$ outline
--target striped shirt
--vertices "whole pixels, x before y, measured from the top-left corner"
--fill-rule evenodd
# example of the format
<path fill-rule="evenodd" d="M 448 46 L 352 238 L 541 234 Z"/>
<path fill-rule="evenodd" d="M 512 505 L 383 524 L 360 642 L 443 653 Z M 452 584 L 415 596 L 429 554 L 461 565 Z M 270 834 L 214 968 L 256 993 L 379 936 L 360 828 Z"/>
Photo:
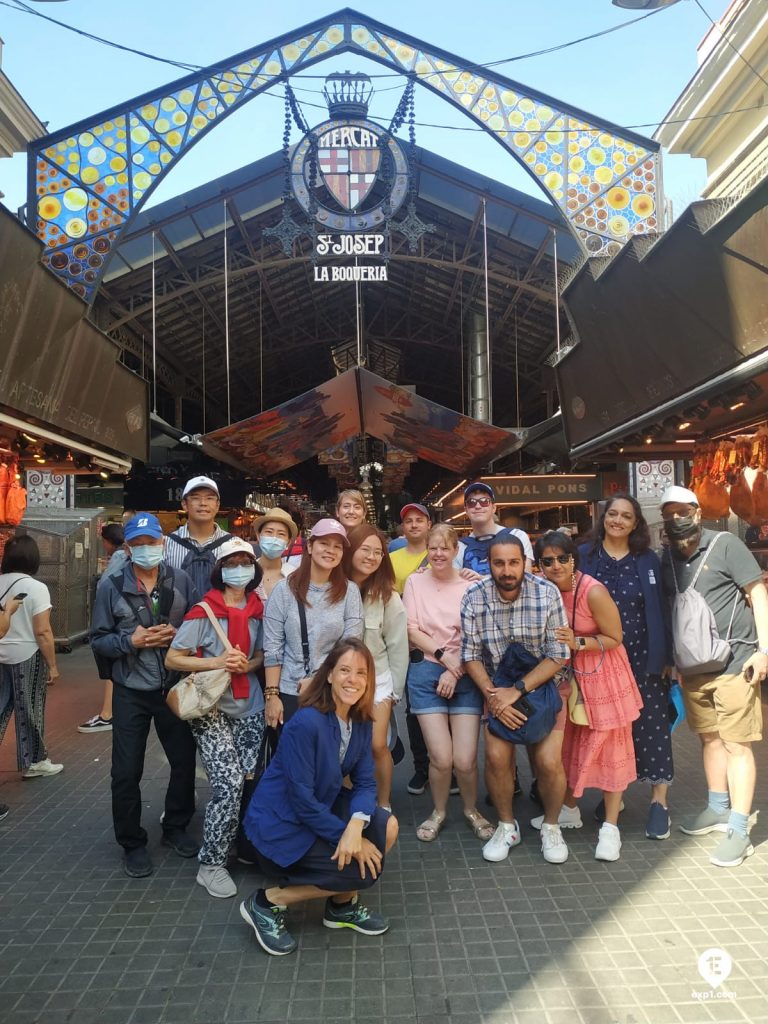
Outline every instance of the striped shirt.
<path fill-rule="evenodd" d="M 538 659 L 567 660 L 570 656 L 570 649 L 555 637 L 555 629 L 568 627 L 567 617 L 559 591 L 555 585 L 540 577 L 525 573 L 519 596 L 512 602 L 502 600 L 492 576 L 477 581 L 468 588 L 461 602 L 462 642 L 461 654 L 463 662 L 478 661 L 483 663 L 489 675 L 493 676 L 509 644 L 515 640 Z"/>
<path fill-rule="evenodd" d="M 164 548 L 164 562 L 171 567 L 180 569 L 185 559 L 190 552 L 188 548 L 175 542 L 174 538 L 179 537 L 188 539 L 200 549 L 214 540 L 231 535 L 216 524 L 214 533 L 202 543 L 189 536 L 188 524 L 184 524 L 171 534 L 165 537 Z"/>

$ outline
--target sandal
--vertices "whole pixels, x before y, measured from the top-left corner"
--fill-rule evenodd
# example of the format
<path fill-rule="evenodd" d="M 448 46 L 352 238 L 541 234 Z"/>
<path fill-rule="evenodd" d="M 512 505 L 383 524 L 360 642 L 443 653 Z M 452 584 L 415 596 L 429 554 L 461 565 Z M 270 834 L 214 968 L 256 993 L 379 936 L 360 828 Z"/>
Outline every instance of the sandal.
<path fill-rule="evenodd" d="M 433 811 L 427 819 L 417 828 L 416 833 L 417 838 L 423 842 L 431 842 L 435 840 L 445 824 L 446 816 L 440 817 L 436 811 Z"/>
<path fill-rule="evenodd" d="M 465 813 L 464 817 L 476 838 L 486 841 L 490 840 L 493 836 L 496 830 L 495 826 L 490 823 L 486 818 L 477 811 L 470 813 Z"/>

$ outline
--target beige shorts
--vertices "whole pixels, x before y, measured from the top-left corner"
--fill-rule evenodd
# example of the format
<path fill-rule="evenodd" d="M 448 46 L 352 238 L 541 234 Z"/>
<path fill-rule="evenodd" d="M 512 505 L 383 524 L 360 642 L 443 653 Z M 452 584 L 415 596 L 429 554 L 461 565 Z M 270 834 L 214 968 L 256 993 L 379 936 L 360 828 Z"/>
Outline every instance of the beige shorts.
<path fill-rule="evenodd" d="M 762 739 L 762 711 L 760 687 L 746 681 L 741 672 L 737 674 L 710 674 L 682 677 L 681 682 L 689 727 L 697 734 L 718 732 L 722 739 L 742 743 L 756 742 Z"/>

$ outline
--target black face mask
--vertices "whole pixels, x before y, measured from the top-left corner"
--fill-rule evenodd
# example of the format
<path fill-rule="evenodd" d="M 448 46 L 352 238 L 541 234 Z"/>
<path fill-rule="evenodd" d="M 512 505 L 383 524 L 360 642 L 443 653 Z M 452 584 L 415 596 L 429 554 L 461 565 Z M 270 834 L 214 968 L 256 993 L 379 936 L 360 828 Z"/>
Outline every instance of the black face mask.
<path fill-rule="evenodd" d="M 688 516 L 672 518 L 664 521 L 664 531 L 669 538 L 674 541 L 680 541 L 688 539 L 692 537 L 697 533 L 699 526 L 695 519 L 693 514 Z"/>

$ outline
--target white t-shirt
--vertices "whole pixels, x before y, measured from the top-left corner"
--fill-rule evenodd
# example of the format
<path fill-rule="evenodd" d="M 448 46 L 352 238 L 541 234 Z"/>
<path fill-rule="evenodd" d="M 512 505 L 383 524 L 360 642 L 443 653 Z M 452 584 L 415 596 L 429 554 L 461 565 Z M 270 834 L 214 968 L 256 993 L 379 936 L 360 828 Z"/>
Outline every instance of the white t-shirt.
<path fill-rule="evenodd" d="M 0 602 L 4 607 L 9 599 L 21 593 L 28 595 L 11 618 L 10 629 L 0 641 L 0 664 L 19 664 L 32 658 L 38 649 L 33 626 L 33 616 L 52 608 L 50 594 L 47 586 L 38 580 L 21 573 L 0 574 Z"/>

